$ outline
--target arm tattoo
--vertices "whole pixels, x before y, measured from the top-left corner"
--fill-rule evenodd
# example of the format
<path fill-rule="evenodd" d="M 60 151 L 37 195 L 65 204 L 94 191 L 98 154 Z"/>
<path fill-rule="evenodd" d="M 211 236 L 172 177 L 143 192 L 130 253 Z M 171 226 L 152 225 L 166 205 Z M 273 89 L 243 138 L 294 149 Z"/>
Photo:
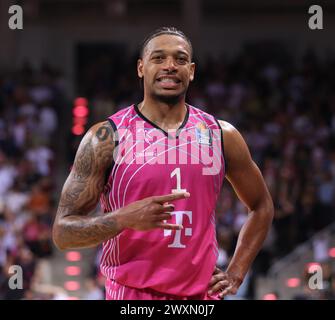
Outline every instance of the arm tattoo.
<path fill-rule="evenodd" d="M 97 129 L 96 136 L 100 142 L 107 141 L 105 140 L 110 139 L 111 142 L 113 142 L 113 131 L 110 126 L 111 125 L 105 124 L 104 124 L 98 130 Z"/>
<path fill-rule="evenodd" d="M 95 208 L 103 191 L 105 174 L 112 161 L 113 151 L 113 132 L 107 121 L 102 124 L 94 126 L 84 138 L 78 150 L 73 168 L 63 188 L 61 197 L 57 213 L 57 218 L 54 227 L 54 236 L 68 247 L 86 247 L 96 245 L 117 234 L 117 228 L 115 220 L 111 214 L 107 214 L 102 216 L 89 216 L 90 212 Z"/>
<path fill-rule="evenodd" d="M 85 189 L 85 185 L 90 174 L 92 170 L 93 158 L 94 151 L 90 142 L 88 142 L 81 148 L 83 149 L 78 151 L 78 155 L 74 165 L 73 171 L 71 174 L 72 182 L 70 188 L 66 189 L 61 198 L 59 206 L 64 207 L 69 207 L 75 203 L 79 198 L 82 193 Z"/>
<path fill-rule="evenodd" d="M 75 163 L 76 174 L 75 178 L 81 181 L 89 177 L 91 173 L 94 160 L 94 151 L 91 142 L 87 142 L 83 147 L 83 150 L 78 154 L 78 158 L 76 162 Z"/>

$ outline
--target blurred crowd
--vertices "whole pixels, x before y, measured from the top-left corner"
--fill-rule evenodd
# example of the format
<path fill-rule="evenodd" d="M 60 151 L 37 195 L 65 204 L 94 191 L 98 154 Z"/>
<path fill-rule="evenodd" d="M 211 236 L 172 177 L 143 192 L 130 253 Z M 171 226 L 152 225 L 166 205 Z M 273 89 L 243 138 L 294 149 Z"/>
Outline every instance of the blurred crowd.
<path fill-rule="evenodd" d="M 331 55 L 319 58 L 310 50 L 297 60 L 281 51 L 268 53 L 264 47 L 247 48 L 233 58 L 224 56 L 206 58 L 197 64 L 195 81 L 190 85 L 187 99 L 189 103 L 233 124 L 244 136 L 253 158 L 261 170 L 272 196 L 275 207 L 274 223 L 263 248 L 257 258 L 243 288 L 243 297 L 254 298 L 252 280 L 258 275 L 266 275 L 271 265 L 317 232 L 335 221 L 335 57 Z M 48 276 L 46 259 L 52 255 L 51 228 L 55 207 L 55 175 L 57 156 L 57 131 L 66 128 L 59 126 L 60 106 L 64 100 L 64 90 L 59 79 L 59 73 L 45 64 L 37 73 L 26 64 L 17 72 L 0 76 L 0 299 L 6 299 L 15 294 L 17 298 L 31 298 L 31 286 Z M 91 124 L 101 121 L 116 111 L 133 103 L 140 102 L 142 91 L 136 76 L 136 58 L 123 56 L 116 61 L 103 54 L 81 66 L 77 86 L 77 93 L 88 98 L 91 106 Z M 220 249 L 218 265 L 225 267 L 233 253 L 240 228 L 247 219 L 248 210 L 239 201 L 226 181 L 217 208 L 217 232 Z M 103 285 L 98 266 L 102 248 L 98 248 L 91 272 L 92 278 L 87 281 L 87 297 L 102 297 Z M 25 275 L 24 290 L 8 290 L 9 265 L 22 265 Z M 70 166 L 81 137 L 71 140 L 67 152 Z M 332 284 L 335 274 L 330 263 L 330 269 L 327 274 Z"/>
<path fill-rule="evenodd" d="M 50 279 L 50 267 L 47 262 L 53 253 L 51 233 L 55 204 L 55 147 L 58 125 L 58 105 L 63 98 L 63 93 L 57 82 L 58 73 L 46 64 L 36 71 L 26 62 L 19 71 L 0 74 L 0 299 L 29 299 L 34 297 L 34 287 L 41 283 L 48 283 Z M 8 283 L 11 278 L 19 289 L 23 290 L 10 290 Z M 21 266 L 21 271 L 11 271 L 10 266 Z M 23 284 L 19 275 L 22 274 Z"/>

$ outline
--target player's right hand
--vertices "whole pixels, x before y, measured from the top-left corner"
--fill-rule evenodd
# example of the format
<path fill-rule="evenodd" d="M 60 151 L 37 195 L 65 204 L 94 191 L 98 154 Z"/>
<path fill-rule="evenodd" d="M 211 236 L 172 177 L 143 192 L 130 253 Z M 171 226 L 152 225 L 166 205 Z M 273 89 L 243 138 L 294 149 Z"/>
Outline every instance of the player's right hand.
<path fill-rule="evenodd" d="M 114 212 L 112 216 L 116 217 L 119 224 L 122 229 L 127 228 L 144 231 L 156 228 L 179 230 L 183 228 L 182 225 L 167 223 L 166 221 L 172 218 L 171 212 L 174 211 L 174 204 L 168 203 L 176 200 L 188 198 L 191 195 L 187 192 L 182 192 L 180 193 L 175 193 L 159 196 L 152 196 L 132 203 Z"/>

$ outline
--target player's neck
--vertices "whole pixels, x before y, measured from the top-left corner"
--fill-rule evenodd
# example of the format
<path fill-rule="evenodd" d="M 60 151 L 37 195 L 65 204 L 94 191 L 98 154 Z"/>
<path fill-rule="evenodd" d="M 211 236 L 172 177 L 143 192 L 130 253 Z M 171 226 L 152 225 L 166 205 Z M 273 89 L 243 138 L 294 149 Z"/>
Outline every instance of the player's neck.
<path fill-rule="evenodd" d="M 137 106 L 142 114 L 151 121 L 153 122 L 161 128 L 166 131 L 170 129 L 178 129 L 183 122 L 185 118 L 187 112 L 187 108 L 184 99 L 174 104 L 170 104 L 158 101 L 144 98 L 144 100 Z"/>

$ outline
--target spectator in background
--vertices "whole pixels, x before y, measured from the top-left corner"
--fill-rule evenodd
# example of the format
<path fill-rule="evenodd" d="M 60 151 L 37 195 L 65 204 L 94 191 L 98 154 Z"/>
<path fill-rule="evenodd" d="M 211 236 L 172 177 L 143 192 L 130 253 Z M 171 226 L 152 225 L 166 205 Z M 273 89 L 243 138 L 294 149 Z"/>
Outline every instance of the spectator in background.
<path fill-rule="evenodd" d="M 39 113 L 39 117 L 38 121 L 39 125 L 38 132 L 39 130 L 40 135 L 44 140 L 46 144 L 50 144 L 52 136 L 55 132 L 58 126 L 58 119 L 56 111 L 50 106 L 50 102 L 46 100 L 47 101 L 43 101 L 40 105 Z"/>
<path fill-rule="evenodd" d="M 7 157 L 5 153 L 0 150 L 0 182 L 1 180 L 0 187 L 0 197 L 4 197 L 4 196 L 13 185 L 17 174 L 17 171 L 15 167 Z"/>

